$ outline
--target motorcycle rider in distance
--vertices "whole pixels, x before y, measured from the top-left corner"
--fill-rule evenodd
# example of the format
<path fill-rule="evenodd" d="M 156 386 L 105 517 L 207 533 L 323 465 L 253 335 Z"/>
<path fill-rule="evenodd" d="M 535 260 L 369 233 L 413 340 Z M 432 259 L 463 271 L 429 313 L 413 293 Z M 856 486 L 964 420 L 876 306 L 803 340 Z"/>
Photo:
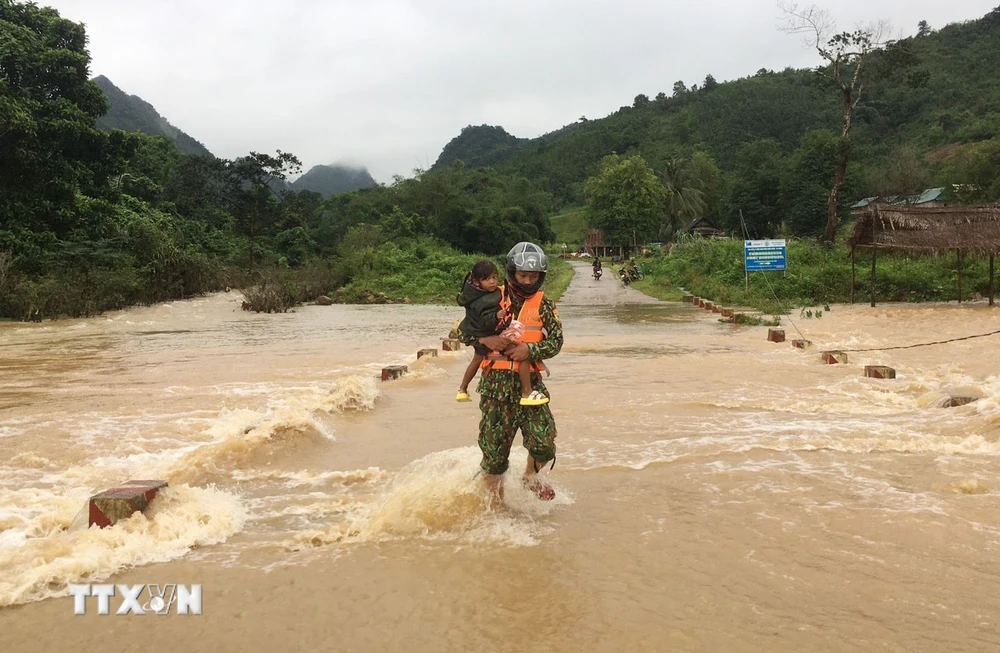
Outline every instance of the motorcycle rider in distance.
<path fill-rule="evenodd" d="M 600 259 L 595 257 L 595 258 L 592 264 L 593 268 L 593 275 L 594 279 L 599 280 L 603 272 L 602 265 Z"/>
<path fill-rule="evenodd" d="M 632 281 L 640 279 L 641 275 L 633 257 L 629 261 L 625 263 L 623 267 L 619 269 L 619 275 L 622 281 L 625 285 L 629 285 Z"/>
<path fill-rule="evenodd" d="M 633 256 L 626 265 L 626 271 L 632 282 L 641 278 L 641 274 L 639 270 Z"/>

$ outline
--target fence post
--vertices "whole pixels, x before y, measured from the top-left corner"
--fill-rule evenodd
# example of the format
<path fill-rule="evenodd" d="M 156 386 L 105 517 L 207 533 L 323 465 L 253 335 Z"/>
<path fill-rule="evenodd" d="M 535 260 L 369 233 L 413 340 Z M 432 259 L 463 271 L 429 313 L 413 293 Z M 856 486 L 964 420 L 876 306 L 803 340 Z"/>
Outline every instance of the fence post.
<path fill-rule="evenodd" d="M 877 249 L 873 248 L 872 251 L 871 285 L 871 307 L 875 307 L 876 303 L 876 261 Z"/>

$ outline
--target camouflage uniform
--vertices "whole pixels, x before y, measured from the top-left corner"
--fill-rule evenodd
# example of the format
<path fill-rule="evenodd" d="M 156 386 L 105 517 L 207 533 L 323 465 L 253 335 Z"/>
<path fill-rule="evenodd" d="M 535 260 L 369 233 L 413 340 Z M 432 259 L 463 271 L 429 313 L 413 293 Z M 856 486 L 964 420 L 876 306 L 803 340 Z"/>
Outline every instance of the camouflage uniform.
<path fill-rule="evenodd" d="M 512 370 L 485 370 L 476 389 L 480 396 L 481 423 L 478 443 L 483 455 L 481 467 L 485 473 L 497 475 L 502 474 L 509 468 L 509 454 L 517 429 L 521 430 L 524 446 L 538 464 L 555 460 L 556 425 L 548 403 L 538 406 L 520 406 L 522 388 L 517 372 Z M 550 358 L 558 354 L 563 344 L 562 324 L 555 306 L 548 297 L 543 298 L 538 312 L 547 335 L 540 343 L 527 343 L 530 361 L 538 361 Z M 538 373 L 532 375 L 532 387 L 549 397 L 548 392 Z M 524 301 L 512 295 L 512 314 L 517 315 Z"/>

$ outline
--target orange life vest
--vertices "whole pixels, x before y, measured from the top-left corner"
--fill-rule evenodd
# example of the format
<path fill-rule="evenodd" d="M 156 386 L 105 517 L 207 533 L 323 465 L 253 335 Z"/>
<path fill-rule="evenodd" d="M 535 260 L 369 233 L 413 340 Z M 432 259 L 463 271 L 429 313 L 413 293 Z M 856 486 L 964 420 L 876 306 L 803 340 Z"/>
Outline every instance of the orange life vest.
<path fill-rule="evenodd" d="M 540 309 L 544 293 L 539 291 L 525 300 L 516 319 L 523 324 L 524 328 L 522 343 L 534 343 L 541 342 L 547 334 L 544 329 L 540 314 Z M 491 350 L 480 365 L 481 369 L 506 370 L 518 371 L 520 363 L 509 359 L 501 353 Z M 501 286 L 502 299 L 501 306 L 510 306 L 510 301 L 506 294 L 506 288 Z M 531 362 L 532 371 L 540 373 L 546 369 L 540 362 Z"/>

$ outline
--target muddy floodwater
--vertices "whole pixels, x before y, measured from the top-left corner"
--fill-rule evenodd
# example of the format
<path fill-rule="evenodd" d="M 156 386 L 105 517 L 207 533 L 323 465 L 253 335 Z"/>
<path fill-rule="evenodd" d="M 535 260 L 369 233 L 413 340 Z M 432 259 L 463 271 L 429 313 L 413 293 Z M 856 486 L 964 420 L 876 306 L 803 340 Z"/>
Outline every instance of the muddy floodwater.
<path fill-rule="evenodd" d="M 0 324 L 0 651 L 467 651 L 984 652 L 1000 650 L 1000 335 L 908 349 L 850 352 L 847 365 L 822 365 L 819 349 L 879 349 L 1000 331 L 1000 309 L 974 304 L 835 306 L 819 318 L 791 314 L 786 337 L 812 340 L 811 351 L 766 341 L 766 327 L 735 327 L 698 308 L 652 300 L 609 276 L 596 282 L 582 266 L 560 303 L 566 346 L 548 365 L 559 456 L 550 478 L 558 498 L 543 503 L 508 481 L 505 507 L 490 510 L 478 478 L 477 405 L 453 400 L 470 349 L 414 360 L 417 349 L 437 346 L 461 311 L 457 306 L 304 306 L 281 316 L 242 312 L 237 292 L 74 320 Z M 75 616 L 68 583 L 201 584 L 202 615 L 99 615 L 93 602 L 85 616 Z M 86 528 L 86 498 L 121 481 L 153 478 L 170 482 L 148 511 L 108 529 Z M 381 367 L 402 363 L 411 373 L 389 384 L 375 381 Z M 865 364 L 893 366 L 896 379 L 865 379 Z M 942 407 L 955 394 L 977 398 L 963 407 Z M 512 455 L 512 471 L 526 460 L 518 439 Z"/>

